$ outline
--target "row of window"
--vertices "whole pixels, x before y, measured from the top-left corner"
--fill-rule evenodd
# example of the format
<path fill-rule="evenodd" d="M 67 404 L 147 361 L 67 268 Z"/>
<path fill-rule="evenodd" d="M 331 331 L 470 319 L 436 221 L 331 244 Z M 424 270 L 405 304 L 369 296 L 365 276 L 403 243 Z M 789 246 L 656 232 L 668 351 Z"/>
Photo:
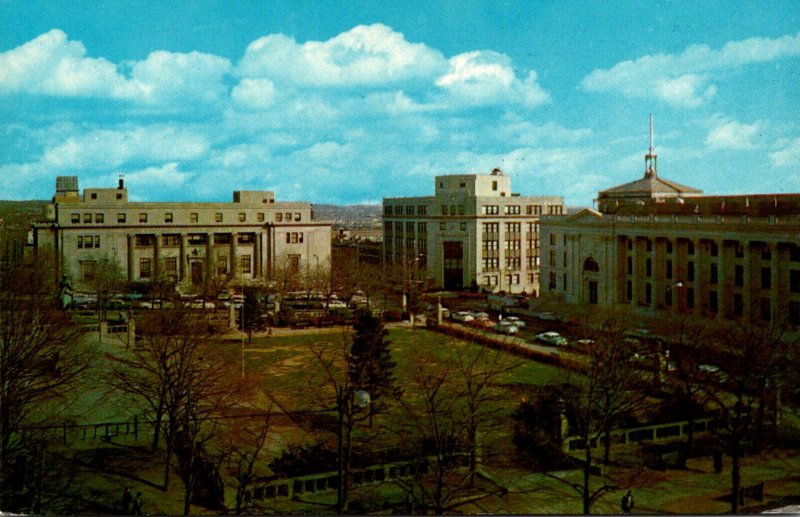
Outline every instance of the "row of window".
<path fill-rule="evenodd" d="M 416 215 L 427 215 L 427 205 L 386 205 L 384 208 L 384 214 L 387 215 L 415 215 L 415 209 L 416 207 Z"/>
<path fill-rule="evenodd" d="M 482 205 L 481 212 L 484 215 L 500 215 L 500 205 Z M 525 215 L 539 215 L 543 214 L 543 205 L 525 205 Z M 520 205 L 504 205 L 503 213 L 506 215 L 521 215 L 522 210 Z M 546 205 L 548 215 L 559 215 L 563 214 L 563 205 Z"/>
<path fill-rule="evenodd" d="M 104 224 L 104 213 L 82 213 L 73 212 L 71 215 L 71 223 L 76 224 L 90 224 L 93 222 L 97 224 Z M 296 212 L 275 212 L 275 222 L 288 222 L 293 221 L 298 222 L 302 220 L 302 213 Z M 138 215 L 138 223 L 148 223 L 149 213 L 140 212 Z M 171 211 L 164 213 L 164 223 L 174 223 L 174 215 Z M 189 223 L 199 223 L 199 213 L 195 212 L 190 212 L 189 217 Z M 118 223 L 127 223 L 127 213 L 119 212 L 116 217 Z M 224 214 L 220 212 L 214 213 L 214 222 L 219 223 L 224 222 Z M 247 222 L 247 213 L 240 211 L 237 215 L 237 222 Z M 265 213 L 260 212 L 256 214 L 256 222 L 265 222 Z"/>
<path fill-rule="evenodd" d="M 516 273 L 505 275 L 505 286 L 520 285 L 520 274 Z M 489 287 L 498 286 L 500 275 L 484 275 L 483 280 L 484 285 Z M 529 283 L 533 283 L 533 276 L 529 274 L 528 281 Z"/>

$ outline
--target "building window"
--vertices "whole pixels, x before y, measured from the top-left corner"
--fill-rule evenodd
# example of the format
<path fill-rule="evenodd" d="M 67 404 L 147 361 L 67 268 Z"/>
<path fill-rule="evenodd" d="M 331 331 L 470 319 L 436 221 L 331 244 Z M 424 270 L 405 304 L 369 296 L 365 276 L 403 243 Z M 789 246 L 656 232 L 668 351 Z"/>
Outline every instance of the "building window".
<path fill-rule="evenodd" d="M 556 273 L 551 271 L 549 274 L 549 276 L 548 289 L 552 291 L 556 289 Z"/>
<path fill-rule="evenodd" d="M 672 254 L 673 248 L 672 242 L 668 240 L 666 242 L 666 253 L 668 254 Z"/>
<path fill-rule="evenodd" d="M 165 247 L 175 247 L 180 245 L 180 234 L 163 234 L 162 237 L 162 245 Z"/>
<path fill-rule="evenodd" d="M 95 223 L 104 223 L 104 214 L 102 213 L 96 213 L 95 216 Z"/>
<path fill-rule="evenodd" d="M 549 237 L 549 241 L 550 245 L 555 246 L 557 241 L 557 238 L 556 234 L 550 234 Z"/>
<path fill-rule="evenodd" d="M 766 322 L 771 321 L 771 303 L 769 298 L 760 298 L 760 316 L 761 320 Z"/>
<path fill-rule="evenodd" d="M 716 243 L 717 242 L 711 241 L 709 245 L 709 250 L 710 256 L 715 257 L 719 256 L 718 255 L 718 247 Z"/>
<path fill-rule="evenodd" d="M 444 222 L 440 222 L 440 231 L 445 231 L 446 229 L 446 223 Z"/>
<path fill-rule="evenodd" d="M 688 309 L 693 309 L 694 307 L 694 289 L 690 287 L 686 289 L 686 305 Z"/>
<path fill-rule="evenodd" d="M 743 308 L 744 306 L 743 301 L 743 297 L 741 293 L 734 293 L 733 298 L 733 315 L 739 317 L 743 316 Z"/>
<path fill-rule="evenodd" d="M 691 241 L 687 241 L 687 254 L 690 255 L 694 255 L 695 252 L 694 247 L 694 243 Z"/>
<path fill-rule="evenodd" d="M 562 288 L 565 292 L 567 289 L 567 275 L 565 272 L 562 277 Z"/>
<path fill-rule="evenodd" d="M 168 277 L 173 277 L 177 276 L 178 268 L 177 261 L 177 257 L 164 257 L 164 274 Z"/>
<path fill-rule="evenodd" d="M 152 274 L 152 262 L 151 258 L 145 257 L 139 258 L 139 274 L 140 278 L 144 279 L 151 278 Z"/>
<path fill-rule="evenodd" d="M 497 191 L 498 187 L 498 182 L 496 181 L 492 181 L 492 189 L 493 191 Z"/>
<path fill-rule="evenodd" d="M 652 287 L 650 283 L 646 283 L 645 286 L 645 304 L 649 306 L 652 302 Z"/>
<path fill-rule="evenodd" d="M 423 205 L 419 205 L 418 207 L 417 205 L 417 214 L 420 215 L 427 215 L 427 206 Z"/>
<path fill-rule="evenodd" d="M 712 284 L 717 284 L 718 280 L 718 266 L 715 262 L 710 264 L 709 279 L 709 283 Z"/>
<path fill-rule="evenodd" d="M 303 243 L 303 232 L 288 232 L 286 235 L 286 243 L 288 244 Z"/>
<path fill-rule="evenodd" d="M 408 215 L 413 215 L 414 213 L 414 206 L 412 205 L 407 205 L 405 208 L 405 214 Z"/>
<path fill-rule="evenodd" d="M 217 257 L 216 265 L 217 267 L 217 275 L 224 275 L 228 273 L 228 255 L 224 252 L 220 252 Z"/>
<path fill-rule="evenodd" d="M 800 270 L 790 270 L 789 279 L 789 291 L 793 293 L 800 293 Z"/>
<path fill-rule="evenodd" d="M 790 248 L 790 261 L 795 262 L 800 262 L 800 246 L 794 245 Z"/>
<path fill-rule="evenodd" d="M 631 302 L 632 300 L 632 296 L 633 290 L 632 281 L 628 280 L 626 283 L 626 287 L 625 298 L 626 302 Z"/>
<path fill-rule="evenodd" d="M 467 223 L 465 222 L 461 222 L 460 225 L 460 230 L 462 231 L 466 231 L 467 229 Z"/>
<path fill-rule="evenodd" d="M 91 223 L 92 221 L 92 214 L 88 213 L 84 213 L 86 214 L 83 214 L 83 223 Z"/>
<path fill-rule="evenodd" d="M 734 283 L 736 287 L 742 287 L 744 283 L 743 276 L 744 278 L 744 269 L 742 265 L 736 265 L 734 272 Z"/>
<path fill-rule="evenodd" d="M 260 222 L 264 222 L 265 220 L 265 214 L 263 213 L 257 213 L 257 221 Z"/>
<path fill-rule="evenodd" d="M 77 248 L 82 249 L 84 246 L 83 236 L 79 236 L 81 235 L 77 236 Z"/>
<path fill-rule="evenodd" d="M 100 248 L 100 237 L 99 235 L 95 235 L 94 238 L 94 247 L 96 248 Z"/>
<path fill-rule="evenodd" d="M 771 251 L 769 247 L 765 245 L 762 249 L 761 256 L 762 260 L 770 260 L 771 258 Z"/>
<path fill-rule="evenodd" d="M 240 271 L 243 273 L 251 273 L 251 255 L 241 255 L 240 260 Z"/>
<path fill-rule="evenodd" d="M 718 292 L 713 290 L 709 291 L 708 308 L 709 312 L 715 314 L 718 312 Z"/>
<path fill-rule="evenodd" d="M 482 213 L 485 215 L 498 215 L 499 213 L 499 206 L 497 205 L 483 205 L 482 208 Z"/>
<path fill-rule="evenodd" d="M 790 301 L 788 305 L 788 319 L 789 323 L 795 326 L 800 325 L 800 302 L 796 301 Z"/>
<path fill-rule="evenodd" d="M 652 274 L 652 259 L 648 257 L 646 260 L 646 276 L 651 278 Z"/>
<path fill-rule="evenodd" d="M 238 214 L 238 222 L 245 222 L 246 220 L 246 213 L 242 212 L 241 212 L 239 213 Z"/>
<path fill-rule="evenodd" d="M 689 282 L 693 282 L 695 278 L 695 273 L 694 262 L 688 262 L 687 265 L 687 279 Z"/>
<path fill-rule="evenodd" d="M 672 260 L 666 260 L 665 267 L 665 278 L 668 279 L 672 279 L 673 277 L 672 264 Z"/>
<path fill-rule="evenodd" d="M 117 215 L 117 219 L 118 223 L 125 223 L 126 221 L 126 214 L 124 213 L 118 213 Z"/>
<path fill-rule="evenodd" d="M 275 218 L 276 222 L 282 222 L 283 220 L 283 214 L 279 212 L 275 214 Z M 389 209 L 391 209 L 391 207 L 386 207 Z"/>
<path fill-rule="evenodd" d="M 626 263 L 627 269 L 627 274 L 629 274 L 629 275 L 633 273 L 633 257 L 628 255 L 627 260 L 627 265 Z"/>
<path fill-rule="evenodd" d="M 519 284 L 520 276 L 519 274 L 507 274 L 506 277 L 506 281 L 507 285 L 511 286 L 512 285 L 517 285 Z"/>
<path fill-rule="evenodd" d="M 121 193 L 117 193 L 116 195 L 116 199 L 119 200 L 123 199 L 122 198 L 122 194 Z"/>
<path fill-rule="evenodd" d="M 139 213 L 139 223 L 147 223 L 148 217 L 147 218 L 147 213 Z"/>
<path fill-rule="evenodd" d="M 95 261 L 80 261 L 81 271 L 81 277 L 84 282 L 92 282 L 95 278 Z"/>
<path fill-rule="evenodd" d="M 295 274 L 299 273 L 300 267 L 300 261 L 301 255 L 288 255 L 289 263 L 289 272 Z"/>
<path fill-rule="evenodd" d="M 508 215 L 518 215 L 521 213 L 520 210 L 520 206 L 518 205 L 508 205 L 506 206 L 505 207 L 505 214 Z"/>
<path fill-rule="evenodd" d="M 768 267 L 761 267 L 761 289 L 766 290 L 771 289 L 771 269 Z"/>
<path fill-rule="evenodd" d="M 215 213 L 215 222 L 219 223 L 223 222 L 223 214 L 221 213 Z"/>
<path fill-rule="evenodd" d="M 173 213 L 169 212 L 166 212 L 164 216 L 164 222 L 167 223 L 172 223 L 173 221 Z"/>
<path fill-rule="evenodd" d="M 548 214 L 553 215 L 561 215 L 563 207 L 560 205 L 551 205 L 549 206 L 548 207 Z"/>
<path fill-rule="evenodd" d="M 556 266 L 556 254 L 555 250 L 551 250 L 549 254 L 549 264 L 552 268 Z"/>
<path fill-rule="evenodd" d="M 198 223 L 199 219 L 199 217 L 198 213 L 194 212 L 190 213 L 190 223 Z"/>
<path fill-rule="evenodd" d="M 301 221 L 301 213 L 295 213 L 294 216 L 294 221 L 297 222 Z"/>

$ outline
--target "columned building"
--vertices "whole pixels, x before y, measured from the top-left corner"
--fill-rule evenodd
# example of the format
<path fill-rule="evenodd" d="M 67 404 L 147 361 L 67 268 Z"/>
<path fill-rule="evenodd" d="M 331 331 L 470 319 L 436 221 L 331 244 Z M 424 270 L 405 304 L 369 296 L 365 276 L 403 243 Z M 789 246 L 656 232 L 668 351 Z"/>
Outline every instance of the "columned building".
<path fill-rule="evenodd" d="M 32 243 L 36 253 L 48 252 L 54 254 L 60 275 L 66 275 L 78 289 L 94 280 L 99 262 L 115 261 L 128 281 L 152 282 L 157 279 L 172 280 L 182 288 L 196 287 L 215 279 L 265 285 L 278 274 L 293 274 L 299 277 L 304 271 L 330 263 L 331 243 L 331 223 L 313 221 L 313 210 L 309 203 L 275 201 L 274 193 L 266 191 L 236 191 L 232 203 L 131 202 L 122 178 L 117 188 L 85 189 L 80 195 L 77 177 L 57 177 L 56 193 L 51 203 L 47 205 L 44 220 L 33 224 Z"/>
<path fill-rule="evenodd" d="M 468 288 L 474 283 L 487 290 L 517 293 L 539 291 L 539 266 L 540 254 L 539 217 L 543 214 L 563 214 L 563 201 L 562 197 L 526 197 L 512 192 L 510 178 L 497 168 L 489 174 L 435 176 L 435 195 L 430 197 L 383 198 L 384 236 L 384 263 L 410 271 L 421 270 L 436 286 L 448 289 Z"/>
<path fill-rule="evenodd" d="M 642 179 L 600 192 L 596 209 L 586 209 L 568 216 L 545 216 L 541 223 L 543 246 L 543 294 L 569 303 L 606 306 L 627 305 L 648 312 L 686 313 L 706 317 L 743 318 L 765 321 L 784 319 L 800 326 L 800 194 L 707 196 L 701 191 L 659 178 L 652 146 L 645 158 L 645 173 Z"/>

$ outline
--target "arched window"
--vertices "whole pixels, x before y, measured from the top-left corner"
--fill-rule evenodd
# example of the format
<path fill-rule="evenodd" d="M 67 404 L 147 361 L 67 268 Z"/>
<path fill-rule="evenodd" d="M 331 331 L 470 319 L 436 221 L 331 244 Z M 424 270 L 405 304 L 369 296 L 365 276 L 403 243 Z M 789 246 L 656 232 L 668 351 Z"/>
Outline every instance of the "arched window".
<path fill-rule="evenodd" d="M 583 267 L 583 271 L 586 272 L 599 272 L 599 266 L 597 262 L 591 257 L 590 257 L 585 260 Z"/>

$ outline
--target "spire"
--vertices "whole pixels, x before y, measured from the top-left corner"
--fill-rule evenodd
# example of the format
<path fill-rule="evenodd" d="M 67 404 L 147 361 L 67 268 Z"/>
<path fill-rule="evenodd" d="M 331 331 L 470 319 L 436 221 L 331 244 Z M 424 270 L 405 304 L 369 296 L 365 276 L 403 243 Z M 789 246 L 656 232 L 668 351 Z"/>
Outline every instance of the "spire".
<path fill-rule="evenodd" d="M 657 156 L 654 152 L 653 135 L 653 115 L 650 113 L 649 120 L 649 147 L 648 152 L 645 156 L 645 177 L 657 177 Z"/>

